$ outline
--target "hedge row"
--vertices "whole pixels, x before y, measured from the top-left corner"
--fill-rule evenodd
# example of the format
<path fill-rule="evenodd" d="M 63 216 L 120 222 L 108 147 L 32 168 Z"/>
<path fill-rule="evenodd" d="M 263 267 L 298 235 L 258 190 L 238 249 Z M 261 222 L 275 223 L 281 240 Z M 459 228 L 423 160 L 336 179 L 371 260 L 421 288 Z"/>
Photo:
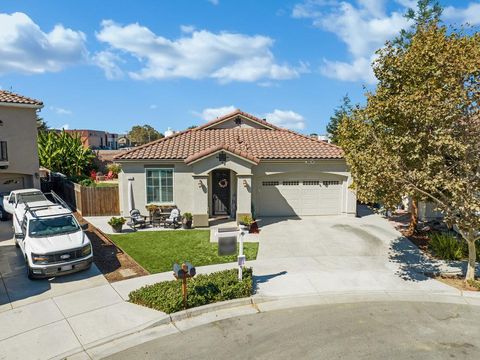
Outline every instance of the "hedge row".
<path fill-rule="evenodd" d="M 238 282 L 238 270 L 234 269 L 221 271 L 205 275 L 198 275 L 191 279 L 187 280 L 187 306 L 190 308 L 217 302 L 251 296 L 253 287 L 252 268 L 243 268 L 243 280 Z M 143 287 L 134 291 L 129 294 L 129 301 L 136 304 L 162 311 L 166 313 L 171 313 L 183 310 L 182 284 L 181 280 L 174 280 L 172 281 L 166 281 Z"/>

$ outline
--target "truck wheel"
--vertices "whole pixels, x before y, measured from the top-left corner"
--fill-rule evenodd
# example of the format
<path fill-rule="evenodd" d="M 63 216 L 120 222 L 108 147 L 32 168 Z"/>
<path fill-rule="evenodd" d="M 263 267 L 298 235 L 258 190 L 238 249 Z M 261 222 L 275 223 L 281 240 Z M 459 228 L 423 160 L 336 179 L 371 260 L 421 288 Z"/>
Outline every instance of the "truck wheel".
<path fill-rule="evenodd" d="M 2 207 L 0 207 L 0 221 L 5 221 L 7 220 L 7 216 L 6 213 Z"/>
<path fill-rule="evenodd" d="M 17 240 L 15 236 L 14 235 L 14 239 L 15 247 L 18 248 L 20 247 Z"/>
<path fill-rule="evenodd" d="M 33 272 L 28 263 L 28 261 L 29 260 L 25 259 L 25 264 L 27 275 L 27 277 L 31 280 L 35 279 L 34 276 Z"/>

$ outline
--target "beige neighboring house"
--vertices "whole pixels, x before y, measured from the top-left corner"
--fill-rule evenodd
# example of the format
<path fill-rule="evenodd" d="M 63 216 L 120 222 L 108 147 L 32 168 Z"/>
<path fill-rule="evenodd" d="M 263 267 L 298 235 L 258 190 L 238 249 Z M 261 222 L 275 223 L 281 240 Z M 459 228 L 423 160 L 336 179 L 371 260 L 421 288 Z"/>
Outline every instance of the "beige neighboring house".
<path fill-rule="evenodd" d="M 356 215 L 356 194 L 349 189 L 352 179 L 341 149 L 334 145 L 281 128 L 249 114 L 238 110 L 198 127 L 163 138 L 118 155 L 114 160 L 122 165 L 122 171 L 119 177 L 121 213 L 128 216 L 130 206 L 144 213 L 147 204 L 176 205 L 182 213 L 189 212 L 193 214 L 195 227 L 208 226 L 209 218 L 228 215 L 234 218 L 253 213 L 256 217 L 326 215 Z"/>
<path fill-rule="evenodd" d="M 11 92 L 0 90 L 0 193 L 23 188 L 40 187 L 39 174 L 39 161 L 37 147 L 37 132 L 36 115 L 37 111 L 43 107 L 43 102 L 22 96 Z"/>

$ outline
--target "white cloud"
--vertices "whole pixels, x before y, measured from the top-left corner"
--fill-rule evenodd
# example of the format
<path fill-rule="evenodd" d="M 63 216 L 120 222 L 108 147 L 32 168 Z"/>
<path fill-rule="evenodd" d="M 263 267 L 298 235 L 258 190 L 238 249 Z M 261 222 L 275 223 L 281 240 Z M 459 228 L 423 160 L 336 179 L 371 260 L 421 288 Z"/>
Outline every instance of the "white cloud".
<path fill-rule="evenodd" d="M 226 106 L 214 108 L 206 108 L 204 109 L 200 112 L 193 112 L 194 115 L 199 116 L 204 120 L 206 121 L 210 121 L 227 114 L 232 112 L 236 110 L 236 107 L 232 105 L 228 106 Z"/>
<path fill-rule="evenodd" d="M 275 109 L 273 112 L 265 114 L 265 118 L 271 123 L 281 127 L 292 129 L 301 130 L 305 128 L 305 120 L 303 116 L 291 110 L 283 110 Z"/>
<path fill-rule="evenodd" d="M 157 109 L 158 106 L 156 104 L 152 104 L 148 107 L 153 110 L 156 109 Z"/>
<path fill-rule="evenodd" d="M 109 52 L 114 52 L 118 55 L 127 53 L 137 60 L 144 66 L 138 70 L 129 73 L 130 77 L 140 80 L 153 79 L 182 78 L 196 79 L 213 78 L 221 82 L 239 81 L 250 82 L 267 79 L 276 80 L 295 78 L 307 70 L 302 62 L 298 67 L 277 63 L 271 50 L 274 40 L 266 36 L 224 32 L 214 33 L 204 30 L 195 30 L 190 34 L 183 34 L 180 38 L 172 40 L 157 35 L 147 28 L 136 23 L 124 26 L 117 24 L 110 20 L 103 20 L 101 31 L 96 34 L 98 40 L 109 45 Z"/>
<path fill-rule="evenodd" d="M 190 33 L 194 32 L 196 28 L 194 27 L 196 26 L 190 25 L 181 25 L 180 28 L 183 33 Z"/>
<path fill-rule="evenodd" d="M 107 79 L 111 80 L 116 79 L 123 77 L 124 73 L 118 65 L 117 62 L 124 62 L 121 58 L 111 51 L 106 50 L 102 51 L 96 53 L 92 58 L 92 62 L 103 70 Z"/>
<path fill-rule="evenodd" d="M 445 8 L 443 13 L 445 18 L 454 22 L 458 22 L 462 24 L 467 23 L 471 25 L 480 25 L 480 3 L 476 2 L 471 2 L 467 7 L 462 9 L 449 6 Z"/>
<path fill-rule="evenodd" d="M 359 57 L 354 59 L 351 63 L 339 61 L 332 61 L 324 59 L 324 64 L 321 68 L 321 72 L 324 76 L 344 81 L 365 81 L 370 84 L 376 83 L 376 79 L 371 65 L 373 61 L 373 58 Z"/>
<path fill-rule="evenodd" d="M 41 73 L 59 71 L 70 65 L 88 60 L 88 53 L 85 46 L 86 38 L 84 33 L 67 28 L 60 24 L 55 25 L 53 29 L 49 32 L 45 32 L 27 15 L 20 12 L 10 14 L 0 13 L 0 73 L 18 72 L 25 73 Z"/>
<path fill-rule="evenodd" d="M 49 109 L 59 115 L 71 115 L 73 112 L 70 110 L 59 107 L 51 106 L 50 107 Z"/>
<path fill-rule="evenodd" d="M 408 21 L 403 15 L 403 10 L 386 13 L 385 0 L 357 0 L 357 6 L 345 1 L 322 1 L 308 0 L 295 6 L 292 12 L 292 17 L 299 18 L 309 18 L 314 26 L 335 34 L 346 46 L 352 61 L 347 62 L 325 59 L 320 72 L 326 76 L 345 81 L 364 81 L 372 84 L 375 80 L 371 66 L 374 51 L 383 46 L 386 40 L 391 39 L 398 35 L 401 29 L 408 27 Z M 399 0 L 399 2 L 406 3 L 406 0 Z"/>
<path fill-rule="evenodd" d="M 214 5 L 218 5 L 219 4 L 219 0 L 206 0 L 209 2 Z"/>

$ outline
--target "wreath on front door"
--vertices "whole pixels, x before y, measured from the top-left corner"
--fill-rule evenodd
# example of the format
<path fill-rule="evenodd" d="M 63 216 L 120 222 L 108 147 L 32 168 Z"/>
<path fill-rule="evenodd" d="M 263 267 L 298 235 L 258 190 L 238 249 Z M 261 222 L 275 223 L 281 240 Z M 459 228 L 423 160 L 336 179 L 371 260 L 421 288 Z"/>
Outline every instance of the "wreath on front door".
<path fill-rule="evenodd" d="M 220 188 L 226 188 L 228 186 L 228 182 L 227 179 L 224 179 L 220 180 L 218 184 Z"/>

